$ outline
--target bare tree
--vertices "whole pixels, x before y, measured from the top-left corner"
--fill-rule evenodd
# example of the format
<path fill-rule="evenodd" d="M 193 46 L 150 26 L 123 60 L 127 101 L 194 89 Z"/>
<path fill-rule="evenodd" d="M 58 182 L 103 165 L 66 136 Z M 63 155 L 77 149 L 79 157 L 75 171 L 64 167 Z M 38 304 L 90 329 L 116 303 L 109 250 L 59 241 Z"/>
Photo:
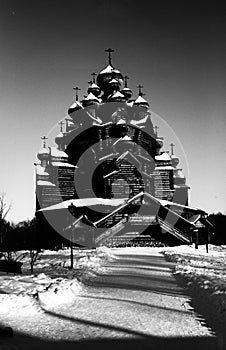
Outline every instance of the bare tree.
<path fill-rule="evenodd" d="M 2 245 L 7 225 L 6 221 L 6 217 L 11 209 L 11 203 L 9 204 L 7 204 L 6 199 L 6 193 L 4 192 L 0 192 L 0 246 Z"/>

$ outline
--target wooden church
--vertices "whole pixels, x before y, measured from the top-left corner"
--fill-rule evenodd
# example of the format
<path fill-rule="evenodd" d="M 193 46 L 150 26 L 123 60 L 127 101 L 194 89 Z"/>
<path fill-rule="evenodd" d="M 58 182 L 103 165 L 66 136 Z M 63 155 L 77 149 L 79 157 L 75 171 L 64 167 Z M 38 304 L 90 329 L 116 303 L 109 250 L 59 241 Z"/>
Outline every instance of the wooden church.
<path fill-rule="evenodd" d="M 158 126 L 153 126 L 150 106 L 142 91 L 142 86 L 138 84 L 138 95 L 133 99 L 133 93 L 128 84 L 128 77 L 123 75 L 112 63 L 111 55 L 114 50 L 108 49 L 108 65 L 97 74 L 93 73 L 85 97 L 79 101 L 79 87 L 74 88 L 76 93 L 75 100 L 68 110 L 68 116 L 64 123 L 60 122 L 60 131 L 55 139 L 56 147 L 47 147 L 47 138 L 43 137 L 43 145 L 37 155 L 39 161 L 36 166 L 36 214 L 38 234 L 41 247 L 65 244 L 72 241 L 76 244 L 86 247 L 94 247 L 105 244 L 138 244 L 142 242 L 172 244 L 189 244 L 202 232 L 211 230 L 204 210 L 188 207 L 188 186 L 182 171 L 178 166 L 180 160 L 174 155 L 173 144 L 171 144 L 171 152 L 162 151 L 163 137 L 158 136 Z"/>

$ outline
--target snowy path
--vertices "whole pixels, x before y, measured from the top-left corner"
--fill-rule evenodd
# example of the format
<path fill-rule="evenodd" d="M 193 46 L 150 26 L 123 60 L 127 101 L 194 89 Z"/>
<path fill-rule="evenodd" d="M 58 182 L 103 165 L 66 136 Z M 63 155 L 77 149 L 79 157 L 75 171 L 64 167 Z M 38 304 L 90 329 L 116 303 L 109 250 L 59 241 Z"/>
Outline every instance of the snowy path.
<path fill-rule="evenodd" d="M 67 303 L 58 307 L 52 306 L 50 296 L 41 298 L 45 311 L 41 310 L 36 306 L 29 307 L 30 313 L 20 312 L 16 315 L 9 312 L 3 317 L 15 331 L 21 332 L 11 339 L 0 339 L 0 349 L 46 349 L 99 348 L 130 348 L 134 345 L 146 349 L 198 349 L 202 347 L 206 349 L 221 349 L 215 336 L 205 325 L 203 321 L 189 306 L 189 298 L 184 293 L 183 289 L 177 285 L 171 271 L 173 264 L 167 261 L 156 249 L 144 248 L 114 249 L 115 259 L 105 264 L 99 273 L 88 277 L 89 286 L 85 287 L 83 292 L 73 298 L 69 294 Z"/>

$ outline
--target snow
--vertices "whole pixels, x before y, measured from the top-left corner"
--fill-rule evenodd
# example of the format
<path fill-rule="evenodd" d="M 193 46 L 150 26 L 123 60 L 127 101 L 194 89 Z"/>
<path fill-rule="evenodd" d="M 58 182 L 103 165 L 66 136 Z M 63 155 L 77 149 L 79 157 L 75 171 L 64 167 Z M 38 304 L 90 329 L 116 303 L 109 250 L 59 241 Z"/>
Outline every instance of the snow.
<path fill-rule="evenodd" d="M 121 93 L 118 91 L 112 95 L 111 98 L 120 98 L 118 97 L 122 98 L 125 98 L 125 96 Z"/>
<path fill-rule="evenodd" d="M 37 175 L 49 176 L 49 175 L 48 171 L 47 173 L 44 167 L 39 164 L 37 164 Z"/>
<path fill-rule="evenodd" d="M 158 166 L 158 164 L 155 168 L 155 170 L 174 170 L 176 169 L 171 166 L 170 165 L 166 166 Z"/>
<path fill-rule="evenodd" d="M 104 261 L 116 259 L 114 252 L 120 252 L 120 249 L 125 253 L 125 248 L 120 248 L 112 249 L 102 247 L 95 250 L 88 250 L 74 249 L 74 269 L 70 271 L 70 249 L 64 249 L 57 251 L 46 250 L 41 253 L 41 257 L 34 269 L 35 274 L 29 275 L 29 257 L 26 258 L 22 267 L 23 275 L 17 276 L 8 275 L 0 273 L 0 321 L 9 320 L 4 323 L 12 326 L 28 322 L 26 316 L 30 319 L 27 328 L 34 324 L 37 316 L 41 324 L 43 310 L 55 308 L 70 303 L 85 291 L 85 286 L 82 282 L 82 276 L 86 276 L 92 278 L 92 274 L 101 270 Z M 226 246 L 217 246 L 209 245 L 209 253 L 206 252 L 206 247 L 202 245 L 197 250 L 192 246 L 182 245 L 184 246 L 151 248 L 147 247 L 141 250 L 134 247 L 126 248 L 131 253 L 135 255 L 143 254 L 148 256 L 154 252 L 164 254 L 166 258 L 176 263 L 174 273 L 176 277 L 182 278 L 196 300 L 198 300 L 196 307 L 202 311 L 209 322 L 214 322 L 215 330 L 223 333 L 225 327 L 226 317 L 225 311 L 226 307 Z"/>
<path fill-rule="evenodd" d="M 38 180 L 37 183 L 38 186 L 51 186 L 55 187 L 56 185 L 49 181 L 42 180 Z"/>
<path fill-rule="evenodd" d="M 160 161 L 171 161 L 171 159 L 168 153 L 165 152 L 160 155 L 155 156 L 155 160 Z"/>
<path fill-rule="evenodd" d="M 139 104 L 143 103 L 148 104 L 148 103 L 142 96 L 138 96 L 138 97 L 135 101 L 134 103 L 137 104 Z"/>
<path fill-rule="evenodd" d="M 225 333 L 226 315 L 226 246 L 219 246 L 209 245 L 209 251 L 207 254 L 205 245 L 200 245 L 197 250 L 192 246 L 168 247 L 163 249 L 162 251 L 169 260 L 176 262 L 175 275 L 184 280 L 189 291 L 194 300 L 194 305 L 205 317 L 211 326 L 214 327 L 217 332 L 223 334 Z"/>
<path fill-rule="evenodd" d="M 68 155 L 63 151 L 59 150 L 55 147 L 50 147 L 51 152 L 51 156 L 54 157 L 68 158 Z"/>
<path fill-rule="evenodd" d="M 109 65 L 104 69 L 98 74 L 100 74 L 111 73 L 114 69 L 111 65 Z"/>
<path fill-rule="evenodd" d="M 52 161 L 52 165 L 55 166 L 62 167 L 60 166 L 64 167 L 68 167 L 77 168 L 76 166 L 66 162 L 56 162 Z"/>
<path fill-rule="evenodd" d="M 86 98 L 84 100 L 88 101 L 92 100 L 90 101 L 95 101 L 99 102 L 99 100 L 91 91 Z"/>

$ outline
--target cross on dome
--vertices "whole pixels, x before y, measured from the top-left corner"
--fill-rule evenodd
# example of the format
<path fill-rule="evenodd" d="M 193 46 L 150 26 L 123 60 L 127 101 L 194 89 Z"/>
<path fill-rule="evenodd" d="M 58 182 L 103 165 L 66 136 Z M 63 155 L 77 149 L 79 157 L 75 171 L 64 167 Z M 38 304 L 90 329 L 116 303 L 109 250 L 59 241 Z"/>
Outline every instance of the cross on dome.
<path fill-rule="evenodd" d="M 125 88 L 129 87 L 127 85 L 127 83 L 129 78 L 126 74 L 124 77 L 125 83 Z"/>
<path fill-rule="evenodd" d="M 154 126 L 154 128 L 156 136 L 159 136 L 157 135 L 159 127 L 158 126 Z"/>
<path fill-rule="evenodd" d="M 78 101 L 78 93 L 81 89 L 77 87 L 73 87 L 73 90 L 77 91 L 76 92 L 76 101 Z"/>
<path fill-rule="evenodd" d="M 108 54 L 109 65 L 112 65 L 111 58 L 111 53 L 115 51 L 116 50 L 114 50 L 110 48 L 109 48 L 104 51 L 109 53 Z"/>
<path fill-rule="evenodd" d="M 93 83 L 97 82 L 95 80 L 95 78 L 97 75 L 94 71 L 91 75 L 93 78 Z"/>
<path fill-rule="evenodd" d="M 143 97 L 145 94 L 140 90 L 144 87 L 140 84 L 136 87 L 138 88 L 138 92 L 139 96 Z"/>
<path fill-rule="evenodd" d="M 49 139 L 45 136 L 44 136 L 40 138 L 42 139 L 40 140 L 43 140 L 43 148 L 46 148 L 46 140 Z"/>
<path fill-rule="evenodd" d="M 171 148 L 171 155 L 174 155 L 174 146 L 176 146 L 172 143 L 170 144 Z"/>
<path fill-rule="evenodd" d="M 62 121 L 58 123 L 60 126 L 60 132 L 63 132 L 63 128 L 64 122 Z"/>
<path fill-rule="evenodd" d="M 88 80 L 88 84 L 91 86 L 93 83 L 94 82 L 90 80 L 89 82 Z"/>

